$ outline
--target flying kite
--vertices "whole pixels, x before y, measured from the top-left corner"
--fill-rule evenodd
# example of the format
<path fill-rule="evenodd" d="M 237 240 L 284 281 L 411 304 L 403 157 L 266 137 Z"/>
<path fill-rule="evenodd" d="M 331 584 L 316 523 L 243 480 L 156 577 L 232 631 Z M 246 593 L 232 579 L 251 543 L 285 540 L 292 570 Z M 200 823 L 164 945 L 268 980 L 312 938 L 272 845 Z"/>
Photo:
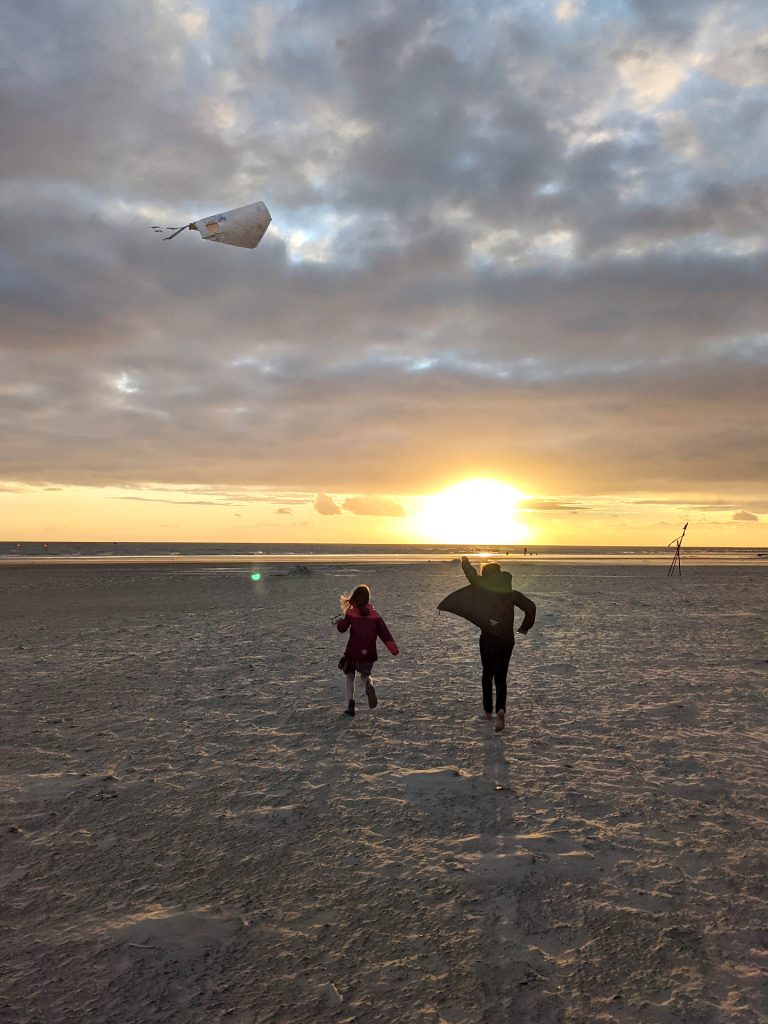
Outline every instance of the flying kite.
<path fill-rule="evenodd" d="M 206 217 L 177 229 L 152 226 L 153 231 L 160 233 L 167 231 L 174 232 L 165 236 L 163 240 L 171 240 L 186 229 L 198 231 L 204 239 L 240 247 L 255 249 L 264 235 L 272 219 L 264 202 L 257 202 L 243 207 Z"/>

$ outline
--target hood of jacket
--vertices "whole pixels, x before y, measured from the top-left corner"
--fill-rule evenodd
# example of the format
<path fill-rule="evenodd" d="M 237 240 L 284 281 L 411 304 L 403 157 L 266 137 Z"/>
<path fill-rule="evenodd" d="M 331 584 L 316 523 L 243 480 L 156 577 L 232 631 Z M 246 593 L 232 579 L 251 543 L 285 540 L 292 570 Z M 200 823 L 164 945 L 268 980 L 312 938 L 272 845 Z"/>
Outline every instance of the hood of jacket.
<path fill-rule="evenodd" d="M 345 614 L 350 618 L 357 618 L 376 619 L 381 617 L 375 609 L 373 605 L 369 603 L 363 609 L 359 609 L 354 606 L 350 605 Z"/>
<path fill-rule="evenodd" d="M 505 571 L 500 572 L 487 575 L 479 575 L 477 581 L 477 586 L 491 593 L 498 594 L 510 594 L 512 591 L 512 578 L 510 573 Z"/>

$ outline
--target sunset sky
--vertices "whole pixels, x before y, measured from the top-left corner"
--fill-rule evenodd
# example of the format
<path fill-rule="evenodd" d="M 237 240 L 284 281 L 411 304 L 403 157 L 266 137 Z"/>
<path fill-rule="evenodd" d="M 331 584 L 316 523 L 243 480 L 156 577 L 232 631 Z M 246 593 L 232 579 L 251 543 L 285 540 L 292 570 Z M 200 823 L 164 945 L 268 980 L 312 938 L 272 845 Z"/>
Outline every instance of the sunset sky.
<path fill-rule="evenodd" d="M 690 544 L 768 546 L 768 8 L 763 0 L 534 0 L 526 2 L 161 0 L 7 0 L 0 14 L 2 145 L 0 152 L 0 540 L 85 540 L 667 544 L 688 520 Z M 191 231 L 164 243 L 151 225 L 175 226 L 257 200 L 266 202 L 274 221 L 255 252 L 210 243 Z"/>

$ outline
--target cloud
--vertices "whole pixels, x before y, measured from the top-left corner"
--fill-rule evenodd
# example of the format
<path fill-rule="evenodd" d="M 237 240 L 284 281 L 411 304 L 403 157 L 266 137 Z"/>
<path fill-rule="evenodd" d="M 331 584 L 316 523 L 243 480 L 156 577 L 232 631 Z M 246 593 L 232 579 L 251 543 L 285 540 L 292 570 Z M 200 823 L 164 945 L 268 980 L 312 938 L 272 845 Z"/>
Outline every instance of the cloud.
<path fill-rule="evenodd" d="M 285 508 L 280 508 L 277 510 L 277 514 L 280 515 L 292 516 L 293 514 L 291 509 Z"/>
<path fill-rule="evenodd" d="M 558 21 L 565 22 L 569 22 L 580 15 L 583 8 L 583 3 L 575 0 L 560 0 L 555 9 L 555 16 Z"/>
<path fill-rule="evenodd" d="M 342 510 L 328 494 L 318 494 L 313 505 L 315 511 L 324 516 L 335 515 L 342 515 Z"/>
<path fill-rule="evenodd" d="M 680 498 L 717 493 L 732 510 L 766 500 L 761 414 L 767 380 L 768 185 L 763 152 L 768 113 L 763 20 L 755 5 L 705 0 L 629 0 L 621 5 L 488 3 L 483 18 L 459 2 L 375 5 L 306 0 L 299 23 L 290 5 L 235 3 L 227 19 L 207 6 L 111 4 L 10 1 L 0 17 L 15 45 L 3 78 L 4 158 L 1 174 L 0 303 L 0 477 L 7 485 L 191 486 L 190 500 L 215 501 L 214 487 L 233 500 L 312 504 L 320 515 L 342 515 L 332 494 L 424 494 L 452 473 L 516 475 L 531 493 L 573 494 L 576 504 L 536 508 L 541 512 L 579 509 L 579 495 L 677 488 Z M 171 225 L 257 199 L 268 201 L 274 222 L 256 252 L 207 244 L 190 231 L 163 243 L 149 229 L 154 222 Z"/>
<path fill-rule="evenodd" d="M 121 501 L 147 502 L 180 505 L 216 506 L 217 507 L 232 506 L 232 502 L 226 502 L 199 500 L 185 500 L 158 498 L 138 496 L 119 495 L 121 496 L 110 496 L 110 500 Z"/>
<path fill-rule="evenodd" d="M 570 501 L 566 501 L 554 499 L 533 499 L 527 498 L 521 500 L 519 506 L 522 511 L 565 511 L 572 512 L 586 510 L 588 506 Z"/>
<path fill-rule="evenodd" d="M 733 521 L 745 521 L 754 522 L 759 521 L 759 517 L 751 512 L 742 510 L 733 514 Z"/>
<path fill-rule="evenodd" d="M 343 504 L 344 509 L 356 515 L 367 516 L 400 517 L 405 516 L 405 510 L 393 500 L 379 496 L 360 496 L 346 499 Z"/>

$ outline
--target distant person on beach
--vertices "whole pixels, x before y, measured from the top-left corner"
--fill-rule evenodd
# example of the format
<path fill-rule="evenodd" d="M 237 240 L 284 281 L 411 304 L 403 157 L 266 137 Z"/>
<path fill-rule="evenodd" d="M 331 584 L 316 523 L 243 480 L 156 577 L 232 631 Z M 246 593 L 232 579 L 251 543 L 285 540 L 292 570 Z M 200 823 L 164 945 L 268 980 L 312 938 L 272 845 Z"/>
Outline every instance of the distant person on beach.
<path fill-rule="evenodd" d="M 348 703 L 345 714 L 355 716 L 354 684 L 357 671 L 368 699 L 369 707 L 374 708 L 378 702 L 376 692 L 370 678 L 373 666 L 378 657 L 376 646 L 377 638 L 381 639 L 392 655 L 399 655 L 399 650 L 385 622 L 370 602 L 370 591 L 366 585 L 359 585 L 350 594 L 340 596 L 341 614 L 335 621 L 338 632 L 350 632 L 350 637 L 339 666 L 346 674 L 346 695 Z"/>
<path fill-rule="evenodd" d="M 485 718 L 491 721 L 493 714 L 493 687 L 496 693 L 496 720 L 495 731 L 500 732 L 505 726 L 508 669 L 514 645 L 514 636 L 501 636 L 481 628 L 479 643 L 482 668 L 482 695 Z M 465 555 L 461 560 L 462 569 L 471 586 L 484 592 L 511 598 L 513 604 L 524 612 L 524 619 L 517 632 L 524 635 L 534 626 L 536 613 L 536 604 L 519 591 L 513 590 L 511 574 L 503 571 L 497 561 L 483 564 L 480 575 Z"/>

